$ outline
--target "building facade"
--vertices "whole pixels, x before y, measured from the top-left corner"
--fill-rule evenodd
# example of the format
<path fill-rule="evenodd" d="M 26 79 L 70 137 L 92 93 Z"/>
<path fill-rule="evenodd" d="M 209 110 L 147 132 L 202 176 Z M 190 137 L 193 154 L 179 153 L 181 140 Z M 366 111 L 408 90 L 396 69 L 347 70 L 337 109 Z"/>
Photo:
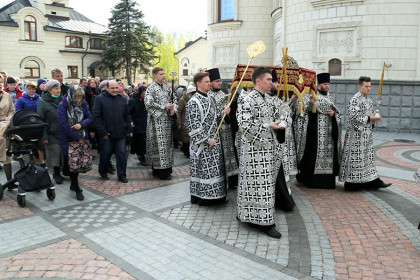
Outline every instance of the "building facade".
<path fill-rule="evenodd" d="M 249 59 L 246 48 L 255 41 L 262 40 L 267 48 L 265 52 L 253 60 L 253 65 L 281 65 L 282 57 L 282 47 L 288 47 L 288 55 L 294 58 L 301 67 L 312 69 L 318 73 L 329 72 L 332 76 L 332 82 L 335 86 L 339 107 L 345 114 L 347 101 L 357 90 L 356 80 L 362 75 L 374 78 L 372 98 L 376 95 L 377 83 L 381 76 L 383 64 L 385 62 L 384 100 L 381 109 L 384 120 L 379 123 L 379 129 L 389 131 L 412 132 L 420 132 L 420 1 L 416 0 L 385 1 L 381 0 L 275 0 L 268 1 L 233 0 L 208 0 L 208 67 L 219 67 L 222 71 L 222 77 L 232 79 L 237 64 L 246 64 Z"/>
<path fill-rule="evenodd" d="M 68 0 L 16 0 L 0 9 L 0 31 L 2 35 L 2 42 L 0 46 L 0 69 L 7 72 L 11 76 L 15 76 L 27 80 L 33 81 L 41 77 L 46 78 L 51 78 L 51 69 L 57 67 L 63 70 L 65 82 L 71 82 L 87 76 L 97 76 L 104 78 L 108 76 L 101 61 L 100 55 L 104 48 L 104 43 L 106 27 L 92 21 L 68 6 Z"/>
<path fill-rule="evenodd" d="M 192 81 L 193 75 L 198 72 L 205 71 L 207 63 L 207 50 L 208 52 L 207 43 L 207 38 L 200 37 L 194 41 L 187 42 L 184 47 L 175 53 L 178 57 L 178 69 L 179 85 L 188 86 Z"/>

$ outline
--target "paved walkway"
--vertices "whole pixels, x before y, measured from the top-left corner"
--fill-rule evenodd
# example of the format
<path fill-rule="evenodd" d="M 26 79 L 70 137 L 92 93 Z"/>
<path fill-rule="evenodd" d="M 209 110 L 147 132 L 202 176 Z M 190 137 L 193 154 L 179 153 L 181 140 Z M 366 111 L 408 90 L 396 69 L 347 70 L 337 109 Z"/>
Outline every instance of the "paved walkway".
<path fill-rule="evenodd" d="M 114 174 L 109 181 L 99 181 L 96 169 L 79 177 L 84 189 L 85 201 L 78 202 L 69 188 L 69 179 L 62 185 L 56 185 L 56 201 L 49 202 L 44 192 L 27 194 L 27 206 L 21 209 L 16 202 L 16 191 L 6 192 L 0 203 L 0 279 L 14 278 L 93 279 L 420 279 L 420 232 L 417 228 L 420 221 L 420 184 L 414 182 L 413 172 L 420 167 L 420 135 L 387 134 L 375 132 L 374 135 L 378 170 L 384 181 L 393 183 L 392 187 L 381 191 L 344 192 L 341 182 L 335 190 L 315 190 L 294 184 L 293 195 L 298 206 L 291 212 L 278 211 L 277 225 L 283 236 L 280 240 L 272 239 L 235 219 L 236 190 L 229 190 L 229 204 L 215 207 L 199 207 L 189 203 L 188 161 L 179 151 L 175 153 L 176 160 L 173 179 L 169 181 L 155 180 L 148 169 L 140 166 L 134 157 L 130 157 L 128 171 L 129 184 L 118 183 Z M 394 139 L 412 139 L 414 143 L 399 142 Z M 0 171 L 0 183 L 5 181 L 4 172 Z"/>

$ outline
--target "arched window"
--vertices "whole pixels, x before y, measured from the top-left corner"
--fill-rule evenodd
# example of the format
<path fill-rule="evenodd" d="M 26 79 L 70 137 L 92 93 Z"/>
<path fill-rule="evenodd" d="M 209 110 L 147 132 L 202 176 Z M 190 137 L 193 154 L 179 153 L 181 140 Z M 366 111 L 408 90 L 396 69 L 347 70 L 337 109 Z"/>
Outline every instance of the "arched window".
<path fill-rule="evenodd" d="M 329 72 L 331 76 L 342 76 L 342 61 L 339 59 L 331 59 L 328 64 L 329 64 Z"/>
<path fill-rule="evenodd" d="M 39 65 L 36 61 L 32 60 L 29 60 L 25 65 L 25 78 L 40 78 L 40 69 Z"/>
<path fill-rule="evenodd" d="M 26 16 L 24 19 L 24 28 L 25 40 L 33 41 L 37 41 L 37 35 L 36 20 L 34 17 L 30 16 Z"/>
<path fill-rule="evenodd" d="M 188 58 L 183 58 L 181 62 L 183 66 L 182 69 L 183 67 L 182 72 L 182 76 L 189 76 L 189 62 Z"/>

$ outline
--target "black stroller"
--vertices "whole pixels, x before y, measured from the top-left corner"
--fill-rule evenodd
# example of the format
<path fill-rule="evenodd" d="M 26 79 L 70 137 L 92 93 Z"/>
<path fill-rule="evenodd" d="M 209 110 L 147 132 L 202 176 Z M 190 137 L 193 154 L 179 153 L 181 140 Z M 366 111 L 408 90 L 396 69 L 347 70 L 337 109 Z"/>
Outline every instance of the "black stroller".
<path fill-rule="evenodd" d="M 11 189 L 18 188 L 17 202 L 20 207 L 26 206 L 26 192 L 46 190 L 47 196 L 49 200 L 55 200 L 55 188 L 51 181 L 48 171 L 42 166 L 30 162 L 26 165 L 23 159 L 23 155 L 27 154 L 31 154 L 37 143 L 44 136 L 44 130 L 47 125 L 36 112 L 28 109 L 23 109 L 15 113 L 10 120 L 10 124 L 5 133 L 6 145 L 6 155 L 16 157 L 20 164 L 20 170 L 15 173 L 14 177 L 3 185 L 0 185 L 0 201 L 6 188 Z M 17 181 L 19 184 L 15 185 Z"/>

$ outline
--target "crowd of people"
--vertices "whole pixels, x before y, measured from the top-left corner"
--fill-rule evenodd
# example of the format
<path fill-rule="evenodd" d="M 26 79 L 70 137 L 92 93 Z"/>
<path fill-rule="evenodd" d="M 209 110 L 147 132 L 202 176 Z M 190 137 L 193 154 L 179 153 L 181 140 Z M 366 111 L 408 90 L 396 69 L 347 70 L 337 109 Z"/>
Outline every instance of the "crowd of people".
<path fill-rule="evenodd" d="M 335 188 L 337 175 L 344 184 L 345 190 L 376 189 L 388 187 L 378 176 L 375 166 L 372 133 L 372 129 L 380 117 L 375 115 L 372 102 L 368 95 L 371 88 L 370 77 L 359 77 L 359 92 L 355 94 L 348 105 L 348 118 L 344 143 L 341 136 L 342 126 L 340 112 L 334 103 L 329 92 L 330 77 L 328 73 L 317 74 L 318 92 L 316 98 L 308 93 L 301 101 L 291 92 L 291 99 L 283 98 L 284 92 L 280 89 L 276 72 L 263 67 L 256 68 L 252 74 L 253 89 L 240 88 L 235 96 L 221 91 L 222 82 L 218 68 L 195 74 L 191 85 L 174 88 L 166 82 L 164 69 L 156 66 L 152 71 L 154 82 L 149 85 L 143 83 L 126 87 L 120 79 L 102 81 L 98 78 L 82 78 L 77 85 L 68 85 L 63 82 L 63 72 L 56 68 L 51 71 L 51 79 L 38 79 L 37 84 L 27 83 L 20 87 L 17 80 L 2 71 L 0 97 L 0 117 L 8 121 L 15 111 L 25 109 L 36 111 L 48 125 L 43 138 L 37 143 L 36 154 L 41 164 L 51 168 L 54 181 L 59 185 L 64 181 L 62 175 L 70 177 L 70 189 L 75 191 L 77 200 L 84 200 L 83 191 L 78 182 L 78 173 L 70 172 L 68 164 L 68 142 L 88 141 L 99 154 L 99 174 L 101 180 L 108 180 L 115 169 L 111 162 L 111 156 L 115 153 L 117 177 L 120 182 L 126 183 L 127 145 L 131 145 L 130 153 L 136 155 L 141 165 L 151 168 L 153 176 L 161 180 L 170 180 L 174 161 L 174 149 L 182 142 L 180 149 L 190 160 L 190 185 L 191 203 L 203 206 L 226 203 L 228 188 L 237 188 L 237 220 L 254 226 L 274 238 L 282 237 L 275 224 L 277 208 L 291 212 L 295 205 L 292 194 L 291 181 L 296 180 L 303 185 L 314 188 Z M 7 179 L 11 178 L 11 159 L 6 156 L 4 139 L 0 139 L 0 157 Z"/>
<path fill-rule="evenodd" d="M 136 86 L 124 86 L 121 79 L 100 82 L 100 78 L 81 78 L 78 83 L 66 84 L 63 78 L 63 72 L 55 67 L 51 72 L 51 79 L 38 78 L 37 83 L 22 81 L 18 78 L 12 77 L 5 72 L 1 72 L 0 81 L 0 119 L 7 122 L 17 110 L 27 109 L 37 112 L 47 125 L 45 129 L 43 138 L 38 141 L 30 159 L 51 170 L 53 179 L 56 184 L 62 184 L 66 175 L 71 180 L 70 189 L 75 192 L 76 199 L 84 200 L 83 190 L 78 182 L 78 173 L 71 171 L 69 167 L 69 143 L 73 142 L 80 143 L 88 141 L 93 149 L 97 149 L 100 156 L 99 173 L 102 179 L 109 179 L 108 174 L 117 171 L 119 181 L 127 184 L 126 171 L 126 140 L 132 137 L 131 146 L 131 153 L 136 154 L 141 164 L 147 166 L 146 153 L 146 135 L 147 113 L 144 103 L 144 94 L 148 83 L 141 83 Z M 6 155 L 6 139 L 0 138 L 0 159 L 8 182 L 12 177 L 11 158 Z M 111 156 L 115 153 L 117 161 L 116 169 L 111 163 Z"/>

